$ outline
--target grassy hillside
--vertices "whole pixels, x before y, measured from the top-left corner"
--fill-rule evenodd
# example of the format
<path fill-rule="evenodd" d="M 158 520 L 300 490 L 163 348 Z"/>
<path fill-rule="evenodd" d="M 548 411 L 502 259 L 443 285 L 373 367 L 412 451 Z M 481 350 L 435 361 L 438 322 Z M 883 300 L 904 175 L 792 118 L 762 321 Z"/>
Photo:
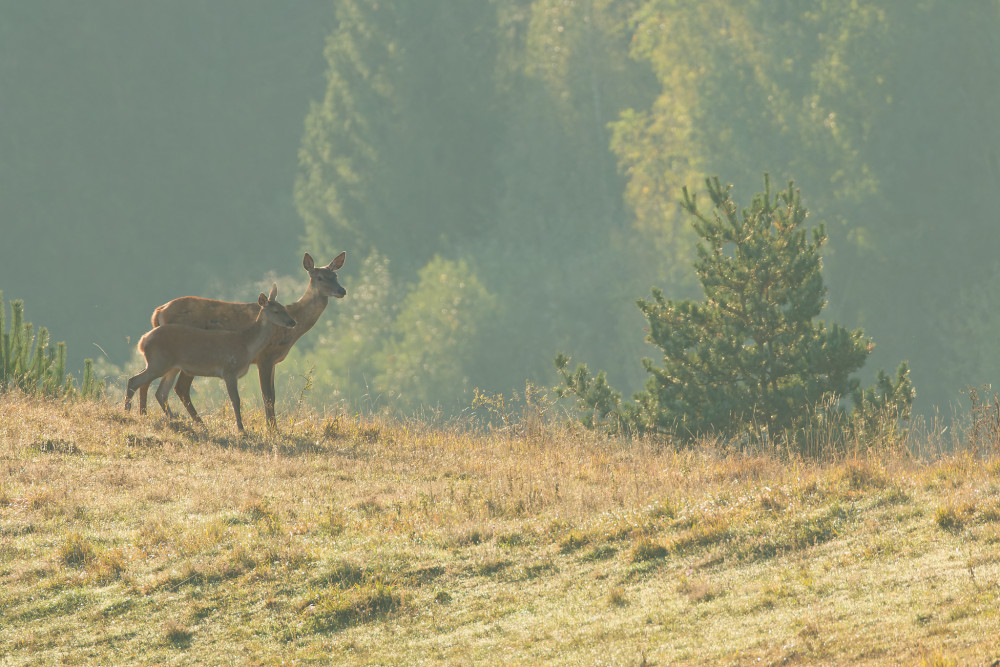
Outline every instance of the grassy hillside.
<path fill-rule="evenodd" d="M 708 664 L 837 663 L 850 664 L 988 664 L 1000 655 L 1000 459 L 966 453 L 917 457 L 901 451 L 879 456 L 860 454 L 825 462 L 768 454 L 726 454 L 710 443 L 678 451 L 663 443 L 612 441 L 532 422 L 486 434 L 337 414 L 285 413 L 280 436 L 264 435 L 261 413 L 249 411 L 247 437 L 237 438 L 231 416 L 209 417 L 206 429 L 123 413 L 118 405 L 89 402 L 63 404 L 4 394 L 0 399 L 0 653 L 1 664 L 325 663 Z"/>

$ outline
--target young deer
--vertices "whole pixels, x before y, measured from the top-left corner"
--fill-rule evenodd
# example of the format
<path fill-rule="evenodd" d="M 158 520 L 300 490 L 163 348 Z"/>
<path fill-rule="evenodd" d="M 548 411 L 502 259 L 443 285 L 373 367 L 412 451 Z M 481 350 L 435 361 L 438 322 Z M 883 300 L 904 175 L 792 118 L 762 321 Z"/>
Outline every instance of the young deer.
<path fill-rule="evenodd" d="M 339 283 L 336 271 L 343 266 L 347 252 L 341 252 L 328 266 L 317 267 L 308 252 L 304 255 L 303 266 L 309 275 L 309 284 L 303 296 L 297 301 L 287 305 L 287 310 L 297 323 L 293 329 L 275 329 L 267 342 L 259 351 L 253 361 L 258 367 L 261 391 L 268 427 L 276 427 L 274 372 L 275 366 L 284 359 L 295 342 L 311 329 L 325 309 L 330 297 L 343 298 L 347 292 Z M 239 330 L 245 328 L 255 317 L 257 311 L 255 303 L 235 303 L 188 296 L 172 300 L 156 309 L 152 317 L 153 328 L 168 324 L 182 324 L 203 329 L 218 329 Z M 198 415 L 190 399 L 190 390 L 194 375 L 181 371 L 174 390 L 193 419 L 198 421 Z M 158 398 L 162 395 L 164 404 L 170 388 L 163 390 L 163 383 L 173 384 L 176 371 L 171 376 L 165 377 L 157 391 Z M 145 412 L 148 383 L 140 387 L 140 414 Z"/>
<path fill-rule="evenodd" d="M 130 409 L 132 397 L 137 388 L 148 385 L 153 379 L 166 376 L 156 394 L 161 405 L 167 415 L 171 415 L 166 399 L 177 369 L 191 376 L 221 377 L 225 382 L 234 410 L 239 431 L 244 431 L 240 407 L 237 380 L 245 375 L 250 365 L 270 339 L 274 330 L 289 329 L 296 326 L 296 322 L 283 305 L 276 301 L 277 286 L 273 284 L 268 297 L 261 293 L 256 304 L 258 311 L 252 324 L 239 331 L 202 329 L 179 324 L 165 324 L 149 331 L 139 341 L 138 348 L 146 359 L 146 368 L 128 380 L 125 407 L 126 411 Z"/>

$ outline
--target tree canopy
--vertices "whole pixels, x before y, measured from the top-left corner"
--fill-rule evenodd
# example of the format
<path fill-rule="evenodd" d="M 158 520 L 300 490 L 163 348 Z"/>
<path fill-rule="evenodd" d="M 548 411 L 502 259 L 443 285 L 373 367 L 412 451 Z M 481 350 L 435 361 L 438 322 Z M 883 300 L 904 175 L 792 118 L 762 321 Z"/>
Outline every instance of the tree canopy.
<path fill-rule="evenodd" d="M 603 369 L 616 387 L 641 388 L 646 376 L 634 361 L 650 349 L 632 334 L 644 321 L 631 300 L 657 284 L 668 299 L 694 298 L 701 288 L 691 261 L 699 238 L 683 208 L 683 191 L 718 173 L 733 184 L 733 199 L 749 202 L 763 171 L 802 187 L 804 205 L 827 228 L 824 265 L 828 317 L 880 341 L 871 358 L 874 367 L 909 358 L 923 411 L 955 401 L 964 387 L 995 381 L 1000 365 L 992 335 L 1000 282 L 993 194 L 1000 180 L 1000 130 L 993 117 L 1000 93 L 990 82 L 1000 60 L 1000 3 L 880 0 L 797 2 L 784 0 L 498 0 L 420 4 L 400 0 L 304 0 L 293 7 L 254 1 L 142 5 L 98 0 L 81 5 L 13 4 L 0 10 L 0 82 L 6 94 L 1 118 L 0 189 L 4 212 L 0 285 L 9 298 L 24 299 L 69 349 L 71 368 L 99 347 L 115 364 L 125 364 L 154 307 L 184 293 L 249 300 L 257 291 L 251 282 L 272 271 L 296 279 L 302 250 L 325 262 L 346 248 L 352 258 L 341 277 L 351 293 L 302 342 L 283 372 L 311 375 L 334 395 L 399 393 L 387 362 L 404 339 L 398 318 L 431 323 L 425 267 L 459 267 L 488 305 L 493 326 L 475 326 L 473 347 L 447 368 L 448 383 L 430 377 L 406 390 L 431 403 L 467 404 L 469 386 L 496 393 L 551 381 L 551 354 L 565 348 Z M 455 317 L 473 323 L 485 315 L 471 296 Z"/>

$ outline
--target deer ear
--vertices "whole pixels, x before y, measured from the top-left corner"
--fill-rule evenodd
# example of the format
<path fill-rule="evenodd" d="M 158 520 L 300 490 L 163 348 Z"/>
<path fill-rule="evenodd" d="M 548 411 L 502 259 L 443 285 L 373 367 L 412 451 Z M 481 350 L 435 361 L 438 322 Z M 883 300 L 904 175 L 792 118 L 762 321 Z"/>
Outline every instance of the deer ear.
<path fill-rule="evenodd" d="M 346 251 L 342 251 L 326 268 L 334 270 L 339 270 L 343 265 L 346 258 Z"/>
<path fill-rule="evenodd" d="M 312 257 L 311 257 L 309 253 L 305 253 L 303 260 L 303 266 L 307 271 L 311 271 L 314 267 L 314 261 Z"/>
<path fill-rule="evenodd" d="M 268 297 L 267 297 L 269 301 L 274 301 L 277 296 L 277 284 L 273 283 L 269 293 Z"/>
<path fill-rule="evenodd" d="M 258 304 L 260 307 L 264 307 L 267 303 L 268 300 L 266 295 L 264 293 L 260 293 L 258 299 Z"/>

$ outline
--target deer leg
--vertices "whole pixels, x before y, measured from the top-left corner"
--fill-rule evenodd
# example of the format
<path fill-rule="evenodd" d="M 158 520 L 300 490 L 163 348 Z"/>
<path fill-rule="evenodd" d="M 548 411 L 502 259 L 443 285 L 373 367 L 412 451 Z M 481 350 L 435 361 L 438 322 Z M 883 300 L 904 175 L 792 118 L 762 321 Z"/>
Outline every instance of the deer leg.
<path fill-rule="evenodd" d="M 149 383 L 153 380 L 162 375 L 162 370 L 153 369 L 149 366 L 147 361 L 147 367 L 142 371 L 128 380 L 125 402 L 125 411 L 131 410 L 131 404 L 132 398 L 136 390 L 144 386 L 148 387 Z"/>
<path fill-rule="evenodd" d="M 155 395 L 162 408 L 169 419 L 173 419 L 174 416 L 169 407 L 168 401 L 169 393 L 180 369 L 174 368 L 167 372 L 161 379 Z"/>
<path fill-rule="evenodd" d="M 146 414 L 147 402 L 147 396 L 150 384 L 150 382 L 139 387 L 139 414 L 142 415 Z"/>
<path fill-rule="evenodd" d="M 244 428 L 241 416 L 240 399 L 238 392 L 237 379 L 234 375 L 229 375 L 224 378 L 229 396 L 231 400 L 236 418 L 238 431 L 240 432 L 244 432 Z"/>
<path fill-rule="evenodd" d="M 262 398 L 264 407 L 267 425 L 270 428 L 276 428 L 275 405 L 275 393 L 274 376 L 275 364 L 268 361 L 261 360 L 258 364 L 258 368 Z"/>
<path fill-rule="evenodd" d="M 193 420 L 197 423 L 202 423 L 201 419 L 197 413 L 190 396 L 191 387 L 193 382 L 194 376 L 181 371 L 174 387 L 175 392 L 190 415 Z"/>

